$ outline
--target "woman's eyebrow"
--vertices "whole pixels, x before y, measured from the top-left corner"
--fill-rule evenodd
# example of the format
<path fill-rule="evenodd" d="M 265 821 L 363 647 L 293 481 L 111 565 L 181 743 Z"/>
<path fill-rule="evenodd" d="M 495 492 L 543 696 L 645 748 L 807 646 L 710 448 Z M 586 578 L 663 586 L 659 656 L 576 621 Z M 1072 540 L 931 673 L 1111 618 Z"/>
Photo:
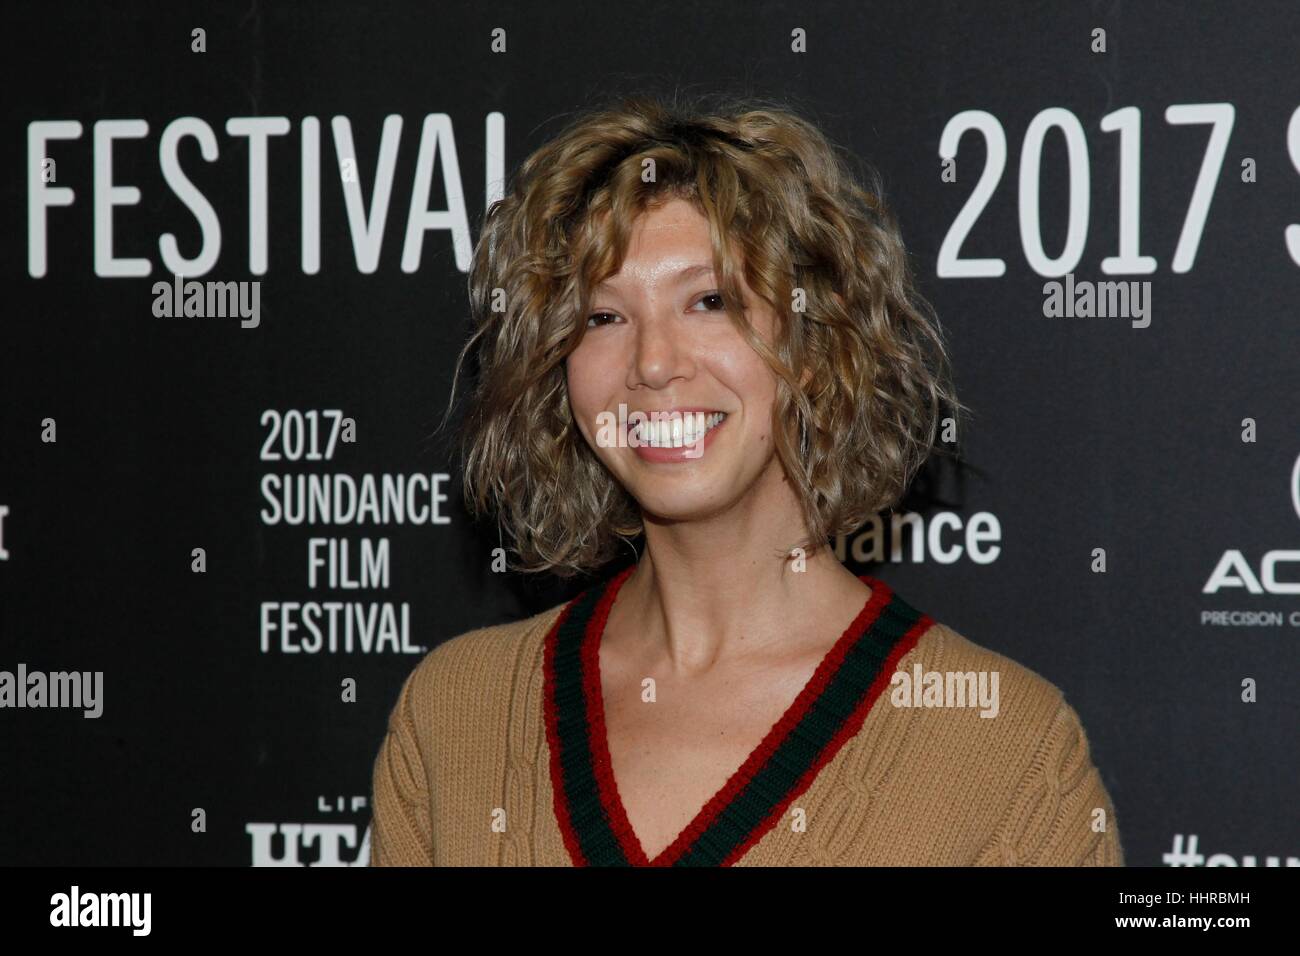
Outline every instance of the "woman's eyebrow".
<path fill-rule="evenodd" d="M 712 263 L 705 263 L 685 267 L 676 274 L 673 278 L 680 280 L 693 277 L 696 275 L 704 273 L 710 273 L 714 271 Z"/>
<path fill-rule="evenodd" d="M 700 263 L 686 266 L 668 277 L 668 281 L 680 282 L 700 274 L 713 272 L 715 267 L 710 263 Z M 594 291 L 614 291 L 613 283 L 617 278 L 612 276 L 595 285 Z"/>

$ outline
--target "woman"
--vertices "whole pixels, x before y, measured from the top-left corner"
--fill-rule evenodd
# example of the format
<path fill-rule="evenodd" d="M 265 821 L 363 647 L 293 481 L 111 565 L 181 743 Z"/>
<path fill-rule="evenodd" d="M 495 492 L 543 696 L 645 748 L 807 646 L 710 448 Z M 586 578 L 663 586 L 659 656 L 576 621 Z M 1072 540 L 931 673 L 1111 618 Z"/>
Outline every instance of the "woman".
<path fill-rule="evenodd" d="M 1076 714 L 1052 683 L 929 618 L 875 578 L 851 574 L 826 545 L 896 503 L 931 450 L 942 415 L 963 410 L 952 394 L 943 340 L 913 288 L 898 230 L 877 194 L 856 184 L 841 155 L 816 128 L 786 110 L 754 104 L 682 108 L 638 97 L 580 118 L 524 162 L 504 199 L 488 211 L 469 280 L 476 329 L 464 352 L 477 360 L 478 378 L 465 428 L 465 498 L 475 512 L 494 511 L 525 572 L 595 573 L 640 539 L 637 562 L 534 618 L 464 633 L 431 651 L 404 682 L 374 767 L 372 865 L 1122 865 L 1115 815 Z"/>

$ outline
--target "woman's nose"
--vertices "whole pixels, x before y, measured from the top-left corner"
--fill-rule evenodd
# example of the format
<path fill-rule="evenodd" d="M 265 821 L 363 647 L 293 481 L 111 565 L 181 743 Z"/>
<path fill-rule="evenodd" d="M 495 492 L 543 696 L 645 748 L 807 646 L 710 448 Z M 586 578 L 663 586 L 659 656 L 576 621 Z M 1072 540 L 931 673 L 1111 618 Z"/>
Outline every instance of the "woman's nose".
<path fill-rule="evenodd" d="M 637 329 L 634 371 L 638 382 L 654 388 L 662 387 L 674 378 L 685 374 L 689 362 L 687 344 L 681 340 L 682 332 L 676 323 L 659 319 L 642 323 Z"/>

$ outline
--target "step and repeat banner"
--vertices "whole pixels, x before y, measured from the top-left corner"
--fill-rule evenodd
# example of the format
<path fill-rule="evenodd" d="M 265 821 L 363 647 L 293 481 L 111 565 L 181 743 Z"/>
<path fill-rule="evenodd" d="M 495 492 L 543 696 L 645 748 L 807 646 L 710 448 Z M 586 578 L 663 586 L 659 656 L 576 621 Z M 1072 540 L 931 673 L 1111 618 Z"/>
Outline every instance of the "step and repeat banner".
<path fill-rule="evenodd" d="M 2 43 L 10 77 L 0 114 L 0 243 L 6 291 L 0 324 L 0 864 L 366 865 L 372 765 L 400 684 L 427 650 L 474 627 L 523 618 L 572 596 L 583 582 L 525 579 L 493 568 L 497 529 L 468 521 L 443 417 L 456 355 L 468 336 L 467 267 L 483 216 L 510 171 L 578 111 L 610 92 L 723 91 L 781 99 L 881 173 L 919 279 L 951 342 L 959 397 L 972 408 L 959 460 L 928 465 L 899 509 L 834 542 L 849 567 L 880 576 L 917 608 L 1055 682 L 1079 713 L 1115 808 L 1129 864 L 1141 866 L 1300 866 L 1300 234 L 1300 10 L 1292 4 L 877 3 L 771 4 L 221 4 L 136 3 L 9 7 Z"/>

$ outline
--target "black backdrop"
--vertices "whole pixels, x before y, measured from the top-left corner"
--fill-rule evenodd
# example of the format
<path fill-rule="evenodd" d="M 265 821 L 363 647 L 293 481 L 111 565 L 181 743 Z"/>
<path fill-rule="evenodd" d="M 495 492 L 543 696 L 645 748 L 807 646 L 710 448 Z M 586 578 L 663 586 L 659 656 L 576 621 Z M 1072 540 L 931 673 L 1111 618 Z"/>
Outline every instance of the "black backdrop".
<path fill-rule="evenodd" d="M 558 4 L 40 5 L 7 8 L 2 40 L 8 73 L 0 133 L 1 254 L 7 291 L 0 336 L 0 670 L 103 672 L 102 715 L 58 708 L 0 710 L 0 863 L 364 864 L 371 766 L 399 685 L 426 648 L 473 627 L 525 616 L 562 600 L 573 588 L 492 573 L 493 532 L 466 521 L 447 444 L 434 434 L 467 325 L 464 259 L 497 179 L 599 92 L 684 88 L 782 96 L 882 173 L 921 279 L 952 340 L 960 397 L 974 408 L 962 468 L 928 468 L 903 506 L 941 546 L 908 537 L 874 563 L 867 538 L 842 542 L 852 567 L 880 575 L 923 611 L 1052 679 L 1080 713 L 1115 805 L 1130 864 L 1165 866 L 1180 847 L 1208 865 L 1300 865 L 1300 653 L 1300 343 L 1293 306 L 1300 284 L 1300 89 L 1294 4 L 635 3 Z M 336 475 L 430 481 L 417 497 L 437 510 L 422 522 L 294 525 L 266 520 L 263 480 Z M 155 316 L 153 286 L 174 272 L 159 243 L 169 233 L 182 257 L 215 256 L 193 279 L 260 282 L 260 320 Z M 309 651 L 306 632 L 281 633 L 283 604 L 333 601 L 395 620 L 397 642 Z M 1045 286 L 1068 271 L 1076 282 L 1150 282 L 1147 318 L 1045 316 Z M 363 540 L 387 540 L 387 581 L 309 586 L 311 539 L 346 541 L 355 578 Z M 455 228 L 431 218 L 416 262 L 403 263 L 414 189 L 431 183 L 418 212 L 464 208 Z M 1101 265 L 1120 253 L 1122 168 L 1141 227 L 1128 257 L 1151 256 L 1150 271 Z M 379 252 L 372 268 L 357 256 L 345 189 L 355 187 Z M 374 219 L 381 136 L 395 116 L 386 221 Z M 265 240 L 249 199 L 265 143 Z M 229 120 L 283 117 L 263 140 L 228 130 Z M 210 207 L 220 243 L 182 199 L 186 179 Z M 1003 259 L 1001 275 L 964 276 L 960 259 Z M 319 267 L 301 219 L 319 204 Z M 335 416 L 354 421 L 356 441 L 329 443 Z M 44 205 L 47 187 L 72 190 L 72 205 Z M 957 145 L 948 177 L 940 155 L 946 127 Z M 420 169 L 422 133 L 435 161 Z"/>

